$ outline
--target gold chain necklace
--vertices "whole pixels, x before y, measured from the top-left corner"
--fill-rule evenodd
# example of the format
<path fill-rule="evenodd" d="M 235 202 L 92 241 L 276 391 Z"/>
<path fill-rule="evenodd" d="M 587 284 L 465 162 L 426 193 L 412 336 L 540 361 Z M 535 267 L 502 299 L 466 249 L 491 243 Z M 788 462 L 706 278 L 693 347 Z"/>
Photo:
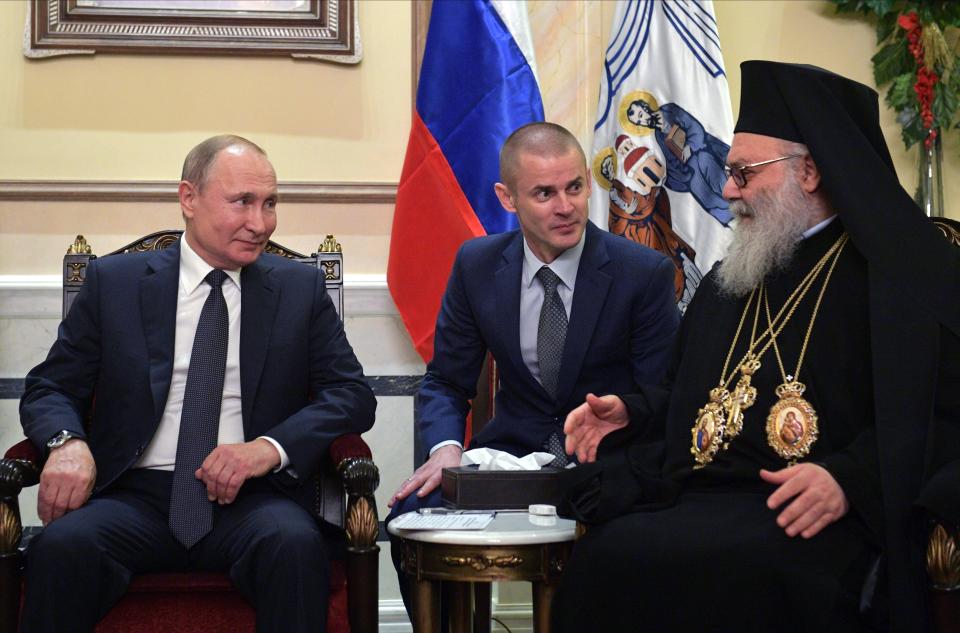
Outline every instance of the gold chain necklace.
<path fill-rule="evenodd" d="M 839 247 L 833 258 L 819 293 L 806 331 L 793 375 L 787 375 L 775 334 L 772 343 L 783 381 L 775 390 L 778 400 L 771 408 L 766 423 L 766 431 L 768 443 L 781 457 L 788 460 L 791 465 L 808 454 L 819 435 L 817 414 L 812 405 L 802 396 L 807 386 L 799 381 L 799 375 L 813 328 L 826 290 L 842 251 L 847 242 L 847 234 L 841 235 Z M 764 285 L 761 290 L 768 323 L 772 323 L 767 292 Z"/>
<path fill-rule="evenodd" d="M 730 440 L 737 436 L 742 429 L 744 411 L 754 404 L 756 397 L 756 388 L 751 385 L 752 377 L 760 367 L 760 358 L 775 342 L 776 338 L 793 315 L 796 309 L 832 257 L 838 254 L 847 234 L 843 234 L 828 250 L 806 275 L 788 297 L 774 318 L 770 318 L 769 309 L 766 330 L 756 337 L 756 331 L 764 289 L 763 285 L 751 292 L 742 314 L 723 366 L 718 386 L 710 390 L 708 403 L 698 410 L 695 423 L 691 430 L 692 440 L 691 452 L 695 459 L 694 468 L 700 468 L 710 462 L 721 448 L 727 448 Z M 729 364 L 755 296 L 756 300 L 752 332 L 748 348 L 743 357 L 728 374 Z M 732 393 L 727 389 L 738 372 L 741 377 Z"/>
<path fill-rule="evenodd" d="M 754 321 L 754 330 L 751 336 L 751 341 L 746 354 L 736 367 L 742 375 L 732 393 L 727 393 L 725 388 L 736 373 L 732 372 L 719 394 L 724 410 L 726 421 L 724 427 L 723 448 L 727 448 L 728 442 L 737 436 L 742 430 L 744 411 L 754 404 L 756 397 L 756 388 L 751 385 L 752 377 L 761 366 L 760 359 L 767 350 L 775 341 L 775 337 L 787 323 L 826 263 L 826 258 L 833 252 L 832 248 L 813 268 L 786 300 L 774 320 L 768 319 L 768 328 L 759 337 L 755 337 L 756 325 L 760 312 L 760 296 L 762 292 L 758 295 Z M 759 351 L 754 351 L 767 335 L 770 338 Z"/>

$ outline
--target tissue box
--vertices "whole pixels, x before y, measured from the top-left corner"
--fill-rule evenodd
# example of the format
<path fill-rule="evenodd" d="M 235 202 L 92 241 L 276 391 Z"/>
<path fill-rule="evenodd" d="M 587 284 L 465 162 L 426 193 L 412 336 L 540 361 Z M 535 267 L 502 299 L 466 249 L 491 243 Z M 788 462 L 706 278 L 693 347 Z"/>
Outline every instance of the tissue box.
<path fill-rule="evenodd" d="M 445 506 L 461 509 L 526 509 L 531 503 L 559 505 L 562 495 L 559 477 L 563 469 L 548 467 L 535 471 L 481 471 L 474 465 L 443 469 L 441 485 L 441 499 Z"/>

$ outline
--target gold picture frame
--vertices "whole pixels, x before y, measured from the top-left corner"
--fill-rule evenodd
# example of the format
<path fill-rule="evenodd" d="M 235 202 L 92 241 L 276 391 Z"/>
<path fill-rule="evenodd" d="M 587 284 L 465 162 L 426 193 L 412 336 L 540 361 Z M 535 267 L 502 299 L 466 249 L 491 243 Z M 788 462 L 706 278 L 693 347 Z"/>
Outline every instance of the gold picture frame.
<path fill-rule="evenodd" d="M 30 0 L 28 57 L 44 57 L 58 54 L 103 52 L 110 53 L 264 55 L 280 55 L 357 64 L 361 59 L 356 0 Z"/>

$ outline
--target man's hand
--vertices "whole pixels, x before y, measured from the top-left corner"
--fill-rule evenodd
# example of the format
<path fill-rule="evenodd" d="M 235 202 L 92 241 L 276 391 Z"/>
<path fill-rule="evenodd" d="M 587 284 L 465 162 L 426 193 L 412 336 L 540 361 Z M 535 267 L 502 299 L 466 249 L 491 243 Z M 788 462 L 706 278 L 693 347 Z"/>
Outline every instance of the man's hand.
<path fill-rule="evenodd" d="M 567 417 L 564 426 L 566 454 L 576 454 L 579 463 L 588 463 L 596 460 L 597 449 L 601 440 L 612 431 L 622 428 L 629 422 L 626 406 L 620 398 L 614 395 L 598 397 L 593 394 L 587 394 L 585 403 L 570 412 Z"/>
<path fill-rule="evenodd" d="M 827 526 L 843 517 L 849 511 L 849 503 L 841 487 L 826 469 L 814 463 L 802 463 L 776 471 L 761 470 L 760 475 L 763 480 L 779 486 L 768 499 L 767 504 L 770 509 L 775 509 L 792 499 L 791 503 L 777 516 L 777 523 L 791 538 L 798 534 L 807 539 L 812 538 Z"/>
<path fill-rule="evenodd" d="M 96 468 L 93 456 L 85 440 L 75 438 L 69 440 L 62 446 L 51 451 L 41 473 L 38 500 L 38 513 L 42 523 L 46 525 L 60 518 L 65 514 L 82 506 L 90 497 L 96 477 Z"/>
<path fill-rule="evenodd" d="M 456 445 L 445 445 L 435 451 L 423 465 L 415 471 L 413 475 L 404 482 L 388 503 L 388 507 L 393 507 L 396 502 L 405 498 L 415 490 L 418 497 L 424 497 L 434 490 L 440 483 L 443 468 L 460 466 L 463 449 Z"/>
<path fill-rule="evenodd" d="M 280 454 L 270 442 L 261 437 L 249 442 L 238 444 L 226 444 L 218 446 L 209 454 L 195 474 L 207 487 L 209 501 L 217 501 L 221 505 L 233 503 L 242 485 L 247 479 L 264 476 L 281 463 Z"/>

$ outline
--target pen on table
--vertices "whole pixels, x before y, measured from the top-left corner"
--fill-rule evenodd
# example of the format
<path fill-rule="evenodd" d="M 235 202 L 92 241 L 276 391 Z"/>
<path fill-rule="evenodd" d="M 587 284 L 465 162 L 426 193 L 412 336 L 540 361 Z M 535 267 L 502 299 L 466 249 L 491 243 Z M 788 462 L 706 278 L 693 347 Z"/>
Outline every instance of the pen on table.
<path fill-rule="evenodd" d="M 492 510 L 485 510 L 473 509 L 469 510 L 463 509 L 433 508 L 419 508 L 416 513 L 423 515 L 456 515 L 479 514 L 490 514 L 495 517 L 498 511 Z"/>

